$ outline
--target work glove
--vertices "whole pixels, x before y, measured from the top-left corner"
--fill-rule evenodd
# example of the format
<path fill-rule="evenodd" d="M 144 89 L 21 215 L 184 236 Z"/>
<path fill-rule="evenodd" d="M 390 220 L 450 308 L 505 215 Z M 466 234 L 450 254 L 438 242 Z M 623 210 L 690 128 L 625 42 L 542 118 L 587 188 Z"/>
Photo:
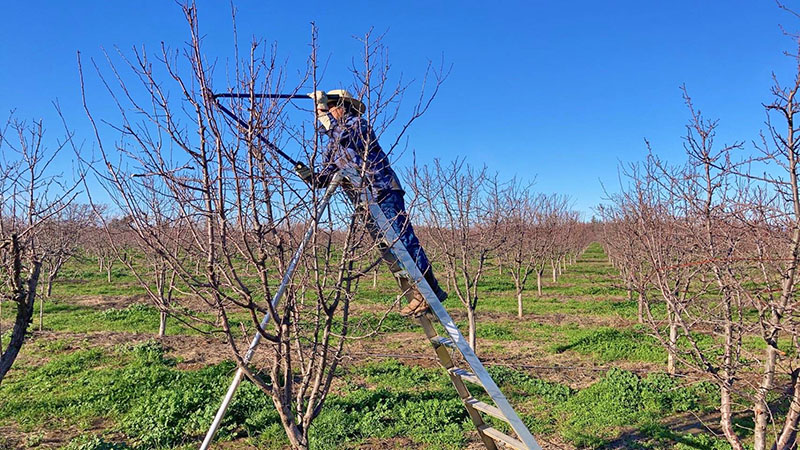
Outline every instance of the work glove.
<path fill-rule="evenodd" d="M 304 182 L 313 187 L 314 183 L 314 173 L 312 169 L 302 163 L 298 163 L 294 169 L 297 174 Z"/>
<path fill-rule="evenodd" d="M 327 105 L 329 100 L 329 99 L 325 91 L 318 90 L 314 92 L 307 94 L 310 97 L 315 100 L 315 109 L 318 115 L 321 112 L 326 113 L 328 109 Z"/>

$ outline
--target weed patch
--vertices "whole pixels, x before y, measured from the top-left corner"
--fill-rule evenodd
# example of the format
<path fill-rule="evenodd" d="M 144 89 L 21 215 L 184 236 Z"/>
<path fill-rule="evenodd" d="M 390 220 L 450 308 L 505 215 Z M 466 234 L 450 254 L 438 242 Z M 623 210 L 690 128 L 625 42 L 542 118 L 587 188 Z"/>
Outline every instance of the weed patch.
<path fill-rule="evenodd" d="M 639 426 L 654 422 L 665 415 L 692 410 L 702 410 L 719 401 L 714 396 L 715 388 L 709 383 L 702 383 L 682 388 L 674 378 L 662 373 L 652 374 L 645 378 L 641 378 L 630 372 L 612 368 L 602 380 L 578 392 L 556 409 L 564 418 L 559 430 L 562 436 L 577 446 L 597 448 L 616 437 L 624 427 Z"/>
<path fill-rule="evenodd" d="M 666 353 L 656 340 L 645 334 L 643 329 L 635 328 L 622 330 L 604 327 L 595 330 L 564 345 L 557 345 L 552 348 L 557 354 L 570 350 L 583 354 L 590 354 L 599 361 L 605 363 L 620 360 L 662 363 L 666 360 Z"/>

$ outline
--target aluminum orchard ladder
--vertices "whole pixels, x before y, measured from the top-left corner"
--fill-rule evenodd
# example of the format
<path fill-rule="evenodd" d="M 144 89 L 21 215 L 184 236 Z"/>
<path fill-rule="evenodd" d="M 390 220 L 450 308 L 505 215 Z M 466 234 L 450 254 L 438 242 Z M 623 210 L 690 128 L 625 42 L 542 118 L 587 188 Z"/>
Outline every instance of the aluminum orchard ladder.
<path fill-rule="evenodd" d="M 439 336 L 427 314 L 417 317 L 432 345 L 439 361 L 448 374 L 484 444 L 488 449 L 507 448 L 522 450 L 537 450 L 541 449 L 536 440 L 522 421 L 476 355 L 438 298 L 393 228 L 390 221 L 367 189 L 363 189 L 362 200 L 369 208 L 370 214 L 383 234 L 383 238 L 409 278 L 426 300 L 433 315 L 444 328 L 447 336 Z M 482 414 L 490 416 L 505 422 L 515 431 L 517 439 L 485 423 Z M 478 400 L 471 395 L 465 381 L 482 387 L 493 401 L 493 405 Z M 456 367 L 448 348 L 460 352 L 470 369 Z M 346 173 L 346 178 L 352 182 L 360 179 L 355 175 Z M 361 183 L 352 183 L 358 187 Z"/>
<path fill-rule="evenodd" d="M 424 277 L 391 225 L 390 221 L 367 189 L 362 198 L 376 224 L 383 233 L 383 237 L 408 277 L 427 301 L 433 314 L 446 331 L 447 336 L 439 336 L 427 314 L 417 318 L 433 347 L 441 365 L 445 368 L 484 444 L 489 449 L 508 448 L 520 450 L 537 450 L 541 448 L 477 357 Z M 273 309 L 277 307 L 291 280 L 300 258 L 335 190 L 345 179 L 355 186 L 361 186 L 360 178 L 356 173 L 340 172 L 335 175 L 318 205 L 310 225 L 303 237 L 284 274 L 281 282 L 271 302 Z M 239 367 L 201 446 L 201 450 L 207 450 L 244 375 L 244 371 Z M 503 421 L 513 429 L 518 438 L 510 436 L 485 423 L 482 413 Z M 465 381 L 483 387 L 495 405 L 482 402 L 471 396 Z M 256 333 L 243 359 L 245 365 L 250 362 L 261 339 L 260 333 Z M 469 366 L 469 370 L 456 367 L 448 348 L 452 348 L 460 353 Z M 266 314 L 260 324 L 263 329 L 271 317 Z"/>

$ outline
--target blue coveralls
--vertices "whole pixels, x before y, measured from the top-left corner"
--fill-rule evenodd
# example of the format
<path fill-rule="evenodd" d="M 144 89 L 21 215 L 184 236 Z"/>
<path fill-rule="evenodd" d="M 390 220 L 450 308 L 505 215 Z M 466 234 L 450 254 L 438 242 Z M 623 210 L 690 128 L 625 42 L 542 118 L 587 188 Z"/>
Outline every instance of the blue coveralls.
<path fill-rule="evenodd" d="M 322 170 L 317 174 L 318 181 L 325 186 L 339 169 L 352 169 L 360 173 L 366 156 L 366 169 L 362 178 L 366 186 L 356 187 L 370 189 L 379 206 L 392 223 L 392 227 L 431 286 L 440 298 L 446 296 L 433 275 L 429 261 L 415 234 L 406 212 L 404 202 L 404 192 L 396 174 L 390 165 L 387 156 L 382 150 L 372 129 L 362 116 L 349 115 L 341 123 L 330 116 L 331 126 L 327 131 L 328 143 L 323 156 Z M 400 269 L 398 259 L 389 248 L 382 246 L 383 258 L 395 274 Z M 366 225 L 371 235 L 377 239 L 383 234 L 370 216 Z M 350 194 L 352 200 L 357 201 L 357 195 Z"/>

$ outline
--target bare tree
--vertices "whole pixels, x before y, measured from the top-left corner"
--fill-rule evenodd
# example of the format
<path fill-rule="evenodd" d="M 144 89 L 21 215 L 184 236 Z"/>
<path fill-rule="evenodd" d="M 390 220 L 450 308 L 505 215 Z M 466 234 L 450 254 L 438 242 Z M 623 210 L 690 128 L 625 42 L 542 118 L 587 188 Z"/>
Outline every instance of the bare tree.
<path fill-rule="evenodd" d="M 190 34 L 188 48 L 175 50 L 162 47 L 155 57 L 135 49 L 132 55 L 107 56 L 111 74 L 96 70 L 119 108 L 119 117 L 112 125 L 121 135 L 114 149 L 101 136 L 99 124 L 87 106 L 87 113 L 95 127 L 101 160 L 90 167 L 106 187 L 143 252 L 167 270 L 168 284 L 178 293 L 162 303 L 174 318 L 192 326 L 201 324 L 226 338 L 233 356 L 248 379 L 271 397 L 293 448 L 307 449 L 309 428 L 322 409 L 351 330 L 349 307 L 361 276 L 374 267 L 376 260 L 360 264 L 375 246 L 365 235 L 365 210 L 354 210 L 351 202 L 336 200 L 321 221 L 310 220 L 322 200 L 317 191 L 309 191 L 284 164 L 273 143 L 298 145 L 313 163 L 320 152 L 320 134 L 317 128 L 290 127 L 285 100 L 258 98 L 260 92 L 297 91 L 307 82 L 316 91 L 316 30 L 313 34 L 308 76 L 288 89 L 273 52 L 264 52 L 262 43 L 254 40 L 246 57 L 235 56 L 231 84 L 219 90 L 245 92 L 248 98 L 227 99 L 224 106 L 244 119 L 242 123 L 227 123 L 214 98 L 213 65 L 204 59 L 195 4 L 182 5 Z M 368 105 L 367 118 L 387 126 L 398 116 L 387 115 L 385 109 L 398 102 L 403 89 L 387 89 L 385 56 L 367 36 L 365 43 L 365 68 L 354 68 L 358 90 Z M 258 333 L 265 342 L 267 356 L 260 371 L 243 361 L 247 345 L 233 330 L 230 313 L 245 310 L 251 319 L 247 328 Z M 276 286 L 307 227 L 316 229 L 300 268 L 279 307 L 272 304 Z M 425 96 L 399 134 L 426 109 Z M 202 311 L 216 311 L 216 322 L 204 318 Z M 265 328 L 259 324 L 264 313 L 271 319 Z"/>
<path fill-rule="evenodd" d="M 536 273 L 538 294 L 542 295 L 542 275 L 547 263 L 557 264 L 561 271 L 587 245 L 589 236 L 584 233 L 578 222 L 576 213 L 569 211 L 566 197 L 555 195 L 534 194 L 529 191 L 530 186 L 524 186 L 513 180 L 503 191 L 503 204 L 505 210 L 501 224 L 503 243 L 497 249 L 498 259 L 506 266 L 515 286 L 518 318 L 522 318 L 523 312 L 522 297 L 530 275 Z"/>
<path fill-rule="evenodd" d="M 107 205 L 92 204 L 93 216 L 99 220 L 92 220 L 92 225 L 85 232 L 85 237 L 81 240 L 84 251 L 97 261 L 99 271 L 105 274 L 107 283 L 111 283 L 113 268 L 118 261 L 128 261 L 129 249 L 136 242 L 131 233 L 127 228 L 127 221 L 123 218 L 109 218 Z"/>
<path fill-rule="evenodd" d="M 420 205 L 419 210 L 438 255 L 443 261 L 444 271 L 457 297 L 465 308 L 468 321 L 470 346 L 476 350 L 476 310 L 479 298 L 478 287 L 486 266 L 486 261 L 504 241 L 499 226 L 504 213 L 500 193 L 502 189 L 496 178 L 488 175 L 486 168 L 475 169 L 461 161 L 455 161 L 444 167 L 437 159 L 431 167 L 426 166 L 412 173 L 412 186 Z"/>
<path fill-rule="evenodd" d="M 0 293 L 3 299 L 16 305 L 16 313 L 10 341 L 4 349 L 0 346 L 0 383 L 10 369 L 24 342 L 33 314 L 37 288 L 40 278 L 43 263 L 48 251 L 41 243 L 44 224 L 69 206 L 76 194 L 75 184 L 68 182 L 64 176 L 54 170 L 53 161 L 69 138 L 52 148 L 47 145 L 44 127 L 41 121 L 29 123 L 14 119 L 12 115 L 0 132 L 0 154 L 4 155 L 0 163 L 0 260 L 2 287 Z"/>
<path fill-rule="evenodd" d="M 626 288 L 628 300 L 633 300 L 633 294 L 637 293 L 637 319 L 639 323 L 645 323 L 645 309 L 649 304 L 647 298 L 652 275 L 652 267 L 644 255 L 645 249 L 640 245 L 641 239 L 634 238 L 640 230 L 634 217 L 631 212 L 623 208 L 615 208 L 602 205 L 597 209 L 604 222 L 602 228 L 602 240 L 604 248 L 612 264 L 620 273 Z"/>
<path fill-rule="evenodd" d="M 523 185 L 513 180 L 505 191 L 503 200 L 508 212 L 501 222 L 501 231 L 504 236 L 504 243 L 497 248 L 498 258 L 501 265 L 505 265 L 514 283 L 517 302 L 517 314 L 518 318 L 523 318 L 523 305 L 522 296 L 529 277 L 536 269 L 536 227 L 543 197 L 533 195 L 530 191 L 530 185 Z"/>
<path fill-rule="evenodd" d="M 775 78 L 772 90 L 773 101 L 767 105 L 767 135 L 762 137 L 759 157 L 744 162 L 749 170 L 755 162 L 764 161 L 775 168 L 768 175 L 751 171 L 741 175 L 747 179 L 762 184 L 753 202 L 755 212 L 745 217 L 748 227 L 759 237 L 751 248 L 758 271 L 746 270 L 741 277 L 730 277 L 734 295 L 743 296 L 758 313 L 758 332 L 766 348 L 760 359 L 762 370 L 760 380 L 754 387 L 754 449 L 761 450 L 766 448 L 771 437 L 775 442 L 772 448 L 783 449 L 795 448 L 797 441 L 797 427 L 800 414 L 800 360 L 798 360 L 797 315 L 800 305 L 795 293 L 800 262 L 800 180 L 798 175 L 800 156 L 795 118 L 800 110 L 800 101 L 797 97 L 800 92 L 800 37 L 793 36 L 797 51 L 793 56 L 796 66 L 794 78 L 788 85 L 783 85 Z M 776 382 L 784 373 L 790 381 L 791 398 L 789 408 L 783 424 L 778 424 L 768 402 L 769 394 L 777 389 Z M 794 355 L 790 357 L 778 348 L 781 339 L 789 339 L 795 346 Z M 754 281 L 765 289 L 753 289 L 750 284 Z"/>
<path fill-rule="evenodd" d="M 165 222 L 166 219 L 178 215 L 173 211 L 168 213 L 163 210 L 175 205 L 171 203 L 160 203 L 161 198 L 151 198 L 152 202 L 146 208 L 151 214 L 144 220 L 136 220 L 129 216 L 110 220 L 104 216 L 101 208 L 95 212 L 102 226 L 104 236 L 97 236 L 102 240 L 102 244 L 94 244 L 96 249 L 112 260 L 119 260 L 136 279 L 145 291 L 149 300 L 159 311 L 158 337 L 166 336 L 167 319 L 173 308 L 173 298 L 177 291 L 177 273 L 172 267 L 170 259 L 181 260 L 186 255 L 182 247 L 182 239 L 189 231 L 182 228 L 186 222 L 178 221 L 173 223 Z M 160 236 L 164 247 L 153 248 L 143 236 Z M 189 268 L 189 261 L 183 260 L 181 264 Z M 108 260 L 105 265 L 110 269 L 112 263 Z M 133 251 L 137 257 L 128 256 Z M 144 225 L 149 228 L 141 229 Z"/>
<path fill-rule="evenodd" d="M 743 148 L 739 143 L 718 148 L 714 144 L 717 122 L 705 120 L 684 92 L 691 116 L 687 129 L 685 149 L 689 161 L 683 166 L 670 166 L 651 154 L 645 165 L 632 167 L 627 173 L 630 184 L 615 198 L 614 226 L 628 227 L 629 232 L 617 233 L 617 240 L 634 239 L 634 245 L 614 244 L 615 251 L 628 254 L 616 260 L 644 258 L 630 267 L 650 266 L 650 286 L 658 290 L 666 308 L 667 334 L 647 299 L 646 322 L 668 351 L 668 368 L 674 373 L 676 361 L 711 378 L 720 388 L 720 424 L 726 438 L 733 448 L 744 449 L 744 444 L 732 424 L 735 395 L 752 399 L 754 419 L 754 448 L 766 449 L 773 440 L 772 448 L 789 449 L 795 445 L 800 399 L 797 386 L 798 356 L 788 356 L 778 349 L 778 339 L 784 335 L 796 345 L 797 331 L 793 318 L 798 305 L 794 297 L 795 273 L 800 256 L 800 199 L 795 166 L 798 156 L 794 136 L 793 114 L 800 110 L 794 98 L 800 83 L 800 74 L 788 89 L 774 88 L 776 101 L 768 106 L 768 111 L 777 111 L 788 126 L 782 133 L 769 122 L 770 141 L 762 140 L 761 155 L 733 163 L 732 152 Z M 788 411 L 782 425 L 778 425 L 774 410 L 768 402 L 769 394 L 780 388 L 775 384 L 782 377 L 789 382 L 791 397 Z M 742 344 L 747 336 L 760 336 L 765 343 L 763 354 L 749 350 Z M 786 172 L 771 171 L 769 175 L 753 174 L 762 163 L 775 163 Z"/>
<path fill-rule="evenodd" d="M 42 245 L 49 250 L 43 262 L 47 274 L 44 292 L 46 297 L 51 296 L 53 282 L 58 276 L 63 265 L 77 254 L 83 243 L 83 235 L 92 223 L 91 218 L 92 213 L 88 204 L 70 204 L 42 225 L 43 230 L 42 237 Z"/>
<path fill-rule="evenodd" d="M 92 214 L 89 205 L 72 203 L 63 208 L 57 213 L 41 224 L 40 246 L 45 250 L 42 263 L 46 277 L 43 289 L 44 295 L 40 296 L 39 317 L 39 330 L 43 330 L 44 301 L 51 296 L 53 283 L 58 276 L 65 263 L 76 256 L 84 242 L 83 236 L 92 224 L 91 218 Z"/>

